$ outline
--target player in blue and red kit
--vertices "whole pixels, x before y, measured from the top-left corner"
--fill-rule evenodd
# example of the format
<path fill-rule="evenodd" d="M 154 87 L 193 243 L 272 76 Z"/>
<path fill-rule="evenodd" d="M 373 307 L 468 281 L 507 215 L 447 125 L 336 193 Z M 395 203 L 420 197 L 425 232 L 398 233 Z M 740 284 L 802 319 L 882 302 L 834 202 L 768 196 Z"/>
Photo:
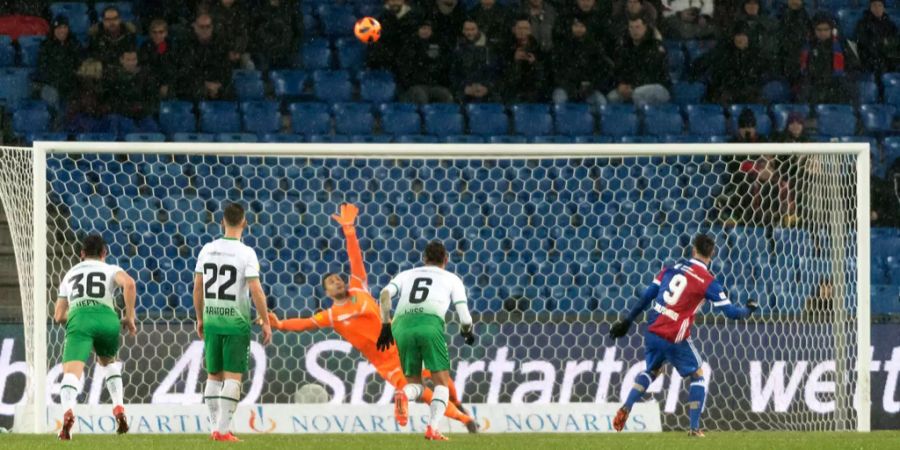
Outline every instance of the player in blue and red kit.
<path fill-rule="evenodd" d="M 705 402 L 707 383 L 701 368 L 702 361 L 690 338 L 691 329 L 695 315 L 705 301 L 709 301 L 715 309 L 723 312 L 728 318 L 737 320 L 749 317 L 758 307 L 756 300 L 748 300 L 745 308 L 731 303 L 723 287 L 708 270 L 715 248 L 714 239 L 704 234 L 699 234 L 694 238 L 692 258 L 663 269 L 655 278 L 625 319 L 614 324 L 610 330 L 611 337 L 618 338 L 627 334 L 634 320 L 653 303 L 648 318 L 649 326 L 645 335 L 645 351 L 646 369 L 637 376 L 634 385 L 625 403 L 618 411 L 613 423 L 616 432 L 623 429 L 633 404 L 639 400 L 659 373 L 664 362 L 672 364 L 681 376 L 691 378 L 689 397 L 690 436 L 704 437 L 699 425 L 701 413 Z"/>

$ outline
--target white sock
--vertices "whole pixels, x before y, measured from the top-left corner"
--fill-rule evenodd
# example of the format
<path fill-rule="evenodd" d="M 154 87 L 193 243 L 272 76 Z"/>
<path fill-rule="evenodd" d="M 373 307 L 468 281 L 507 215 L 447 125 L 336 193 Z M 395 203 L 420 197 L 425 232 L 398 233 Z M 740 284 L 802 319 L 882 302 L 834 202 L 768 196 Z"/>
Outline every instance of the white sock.
<path fill-rule="evenodd" d="M 407 397 L 410 402 L 416 402 L 423 393 L 423 386 L 420 384 L 414 384 L 410 383 L 403 387 L 403 390 Z"/>
<path fill-rule="evenodd" d="M 435 386 L 434 389 L 432 401 L 430 405 L 431 417 L 430 424 L 433 429 L 438 429 L 438 421 L 444 416 L 449 398 L 449 389 L 445 386 Z"/>
<path fill-rule="evenodd" d="M 60 402 L 64 412 L 74 408 L 77 401 L 77 397 L 80 393 L 81 389 L 81 380 L 75 374 L 67 373 L 63 375 L 60 391 Z"/>
<path fill-rule="evenodd" d="M 220 396 L 223 385 L 222 381 L 208 379 L 204 391 L 204 399 L 207 405 L 209 413 L 209 418 L 211 426 L 214 431 L 216 428 L 219 414 L 220 402 L 219 396 Z"/>
<path fill-rule="evenodd" d="M 122 372 L 121 363 L 116 362 L 106 366 L 106 375 L 105 384 L 113 405 L 114 407 L 123 406 L 123 399 L 124 395 L 123 390 Z"/>
<path fill-rule="evenodd" d="M 232 418 L 241 395 L 241 383 L 235 380 L 228 379 L 224 381 L 220 396 L 220 408 L 218 420 L 218 431 L 223 434 L 228 433 L 230 429 Z"/>

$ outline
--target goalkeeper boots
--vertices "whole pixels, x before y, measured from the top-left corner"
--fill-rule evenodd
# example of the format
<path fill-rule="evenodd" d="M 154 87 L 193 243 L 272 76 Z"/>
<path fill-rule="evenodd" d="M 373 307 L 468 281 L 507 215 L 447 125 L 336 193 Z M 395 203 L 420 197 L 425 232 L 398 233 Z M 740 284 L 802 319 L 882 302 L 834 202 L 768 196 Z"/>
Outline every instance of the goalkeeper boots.
<path fill-rule="evenodd" d="M 113 413 L 117 423 L 117 434 L 124 434 L 128 432 L 129 428 L 125 414 L 124 407 L 120 405 L 121 406 L 117 406 L 113 409 Z"/>
<path fill-rule="evenodd" d="M 439 430 L 428 425 L 426 429 L 425 436 L 425 440 L 444 441 L 449 441 L 449 439 L 441 434 Z"/>
<path fill-rule="evenodd" d="M 613 422 L 613 427 L 617 432 L 621 432 L 624 428 L 629 415 L 629 411 L 624 408 L 620 408 L 617 412 Z"/>
<path fill-rule="evenodd" d="M 688 434 L 689 437 L 705 438 L 705 433 L 704 435 L 703 431 L 698 429 L 699 430 L 690 430 Z"/>
<path fill-rule="evenodd" d="M 408 396 L 401 390 L 397 390 L 394 395 L 394 413 L 396 422 L 401 426 L 406 426 L 408 422 Z"/>
<path fill-rule="evenodd" d="M 70 408 L 64 414 L 63 422 L 60 431 L 58 435 L 58 440 L 71 440 L 71 428 L 73 427 L 75 420 L 74 414 Z"/>

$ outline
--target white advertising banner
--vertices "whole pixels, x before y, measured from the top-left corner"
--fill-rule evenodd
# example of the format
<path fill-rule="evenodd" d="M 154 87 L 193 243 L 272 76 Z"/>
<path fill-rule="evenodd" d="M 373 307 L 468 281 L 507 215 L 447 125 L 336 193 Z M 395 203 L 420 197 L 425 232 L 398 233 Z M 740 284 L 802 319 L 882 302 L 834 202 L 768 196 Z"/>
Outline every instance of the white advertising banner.
<path fill-rule="evenodd" d="M 423 433 L 428 419 L 428 406 L 417 403 L 410 405 L 410 424 L 405 427 L 399 427 L 393 419 L 393 405 L 279 404 L 239 405 L 234 418 L 233 430 L 238 434 L 273 433 Z M 480 424 L 482 433 L 524 432 L 547 433 L 585 433 L 614 432 L 612 424 L 618 405 L 607 403 L 575 403 L 571 404 L 472 404 L 466 406 Z M 210 433 L 206 407 L 202 405 L 139 404 L 126 406 L 132 433 Z M 109 405 L 79 405 L 76 411 L 77 419 L 73 430 L 74 434 L 92 434 L 115 433 L 116 423 Z M 662 428 L 659 404 L 655 402 L 636 403 L 626 425 L 625 432 L 661 432 Z M 63 412 L 58 404 L 48 407 L 46 426 L 48 431 L 55 431 L 59 429 Z M 454 433 L 465 433 L 467 429 L 458 422 L 444 419 L 440 429 Z M 21 413 L 25 408 L 17 408 Z"/>

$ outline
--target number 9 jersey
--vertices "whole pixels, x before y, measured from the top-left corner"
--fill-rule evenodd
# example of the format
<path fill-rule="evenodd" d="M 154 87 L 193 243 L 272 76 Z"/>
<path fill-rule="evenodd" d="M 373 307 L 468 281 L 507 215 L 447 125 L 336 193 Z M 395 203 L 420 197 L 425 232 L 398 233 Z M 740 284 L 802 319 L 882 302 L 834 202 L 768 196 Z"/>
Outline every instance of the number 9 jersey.
<path fill-rule="evenodd" d="M 444 322 L 446 313 L 451 304 L 455 305 L 467 302 L 466 290 L 462 281 L 459 276 L 436 266 L 423 266 L 402 272 L 393 278 L 386 288 L 390 294 L 392 299 L 399 295 L 399 300 L 395 316 L 396 320 L 406 316 L 425 314 L 437 316 Z"/>
<path fill-rule="evenodd" d="M 236 239 L 228 238 L 220 238 L 205 245 L 200 251 L 194 273 L 203 276 L 203 285 L 204 309 L 203 313 L 204 331 L 211 333 L 224 335 L 249 334 L 251 326 L 251 301 L 247 279 L 260 277 L 259 261 L 254 250 Z"/>
<path fill-rule="evenodd" d="M 656 277 L 653 282 L 658 288 L 649 316 L 649 331 L 673 343 L 680 343 L 689 337 L 695 315 L 707 299 L 718 309 L 731 303 L 723 287 L 710 273 L 704 263 L 695 259 L 689 259 L 670 267 L 664 268 Z"/>

